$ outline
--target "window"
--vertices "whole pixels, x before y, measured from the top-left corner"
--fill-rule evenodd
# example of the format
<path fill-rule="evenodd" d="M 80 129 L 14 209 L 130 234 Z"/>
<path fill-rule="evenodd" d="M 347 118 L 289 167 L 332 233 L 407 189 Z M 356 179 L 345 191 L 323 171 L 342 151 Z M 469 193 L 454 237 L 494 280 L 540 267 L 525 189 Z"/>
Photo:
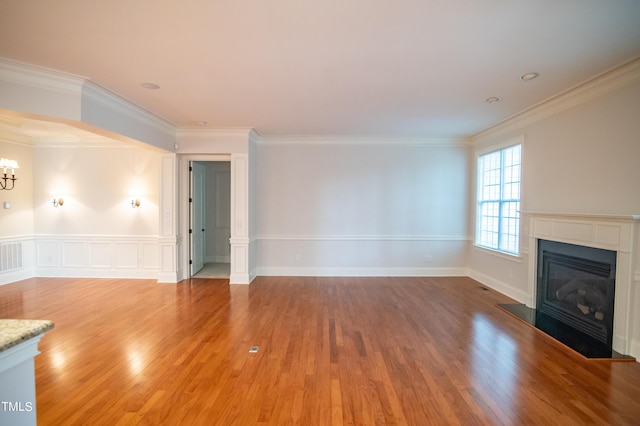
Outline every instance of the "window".
<path fill-rule="evenodd" d="M 489 153 L 478 157 L 478 186 L 476 222 L 476 244 L 480 246 L 511 254 L 517 255 L 519 251 L 520 188 L 521 172 L 521 144 L 513 146 Z"/>

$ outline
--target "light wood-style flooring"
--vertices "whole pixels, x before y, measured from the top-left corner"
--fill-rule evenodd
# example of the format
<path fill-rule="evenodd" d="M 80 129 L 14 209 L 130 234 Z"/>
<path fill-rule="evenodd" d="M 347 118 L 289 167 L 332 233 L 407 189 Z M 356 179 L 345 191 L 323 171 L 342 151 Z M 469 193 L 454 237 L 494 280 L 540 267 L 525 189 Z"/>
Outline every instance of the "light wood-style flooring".
<path fill-rule="evenodd" d="M 192 279 L 176 284 L 159 284 L 152 280 L 38 278 L 0 286 L 0 318 L 52 319 L 56 326 L 40 340 L 41 355 L 35 357 L 38 425 L 352 425 L 533 425 L 638 424 L 640 420 L 640 364 L 633 362 L 588 361 L 496 307 L 496 303 L 514 303 L 510 299 L 468 278 L 355 278 L 259 277 L 249 286 L 228 286 L 228 280 Z M 248 352 L 256 344 L 259 353 Z"/>

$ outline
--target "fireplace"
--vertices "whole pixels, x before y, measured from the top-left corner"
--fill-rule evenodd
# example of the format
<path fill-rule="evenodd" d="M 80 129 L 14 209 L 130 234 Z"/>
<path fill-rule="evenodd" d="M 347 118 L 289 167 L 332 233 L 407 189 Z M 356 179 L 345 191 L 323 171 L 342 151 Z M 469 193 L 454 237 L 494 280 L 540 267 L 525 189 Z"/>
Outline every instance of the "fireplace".
<path fill-rule="evenodd" d="M 612 347 L 615 291 L 616 263 L 616 251 L 607 250 L 554 241 L 539 239 L 537 258 L 537 311 L 603 344 L 610 351 Z"/>
<path fill-rule="evenodd" d="M 604 349 L 584 356 L 591 358 L 612 358 L 628 360 L 640 357 L 640 340 L 633 331 L 640 330 L 639 296 L 634 295 L 634 284 L 640 285 L 640 215 L 600 215 L 561 213 L 524 212 L 522 216 L 529 217 L 528 226 L 524 225 L 524 233 L 528 235 L 527 241 L 529 268 L 527 294 L 521 297 L 526 301 L 521 310 L 529 316 L 530 322 L 538 328 L 546 328 L 546 333 L 557 332 L 563 335 L 555 338 L 561 341 L 586 334 L 572 326 L 565 326 L 564 321 L 569 315 L 580 319 L 584 328 L 590 329 L 596 336 L 587 338 Z M 604 307 L 598 308 L 599 302 L 591 302 L 570 308 L 564 305 L 581 294 L 570 295 L 572 288 L 580 287 L 579 281 L 586 281 L 600 291 L 595 300 L 605 297 Z M 550 288 L 538 289 L 539 276 L 545 274 L 545 264 L 550 277 Z M 539 260 L 539 243 L 543 243 L 541 250 L 553 255 L 549 261 Z M 581 353 L 582 347 L 593 347 L 578 341 L 575 350 Z M 565 300 L 561 304 L 556 294 L 559 290 Z M 546 241 L 553 243 L 545 248 Z M 542 302 L 545 295 L 548 303 Z M 558 247 L 569 247 L 568 251 Z M 575 307 L 581 312 L 576 315 Z M 564 242 L 566 246 L 556 245 Z M 559 323 L 564 327 L 555 327 Z"/>

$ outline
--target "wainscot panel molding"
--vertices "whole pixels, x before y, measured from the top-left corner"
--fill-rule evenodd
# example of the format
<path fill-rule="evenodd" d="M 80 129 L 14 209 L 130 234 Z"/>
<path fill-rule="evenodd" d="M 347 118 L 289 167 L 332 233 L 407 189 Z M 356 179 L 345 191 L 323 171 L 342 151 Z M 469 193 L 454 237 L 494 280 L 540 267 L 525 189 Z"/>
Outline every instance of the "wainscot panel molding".
<path fill-rule="evenodd" d="M 35 248 L 35 277 L 79 277 L 102 278 L 147 278 L 154 279 L 159 276 L 159 251 L 158 238 L 154 236 L 114 236 L 92 235 L 37 235 L 33 237 Z"/>
<path fill-rule="evenodd" d="M 158 282 L 178 282 L 183 280 L 189 278 L 189 269 L 187 263 L 188 259 L 185 258 L 186 252 L 186 238 L 182 235 L 178 235 L 175 239 L 175 245 L 177 261 L 176 268 L 175 277 L 175 281 L 166 281 L 168 280 L 161 281 L 159 276 Z"/>
<path fill-rule="evenodd" d="M 179 281 L 180 273 L 178 270 L 178 266 L 177 262 L 178 258 L 178 251 L 177 253 L 178 243 L 176 237 L 168 236 L 170 237 L 159 237 L 157 241 L 159 248 L 159 258 L 160 264 L 158 274 L 158 283 L 176 283 Z"/>
<path fill-rule="evenodd" d="M 14 237 L 6 237 L 0 238 L 0 285 L 34 277 L 34 242 L 32 236 L 16 236 Z"/>
<path fill-rule="evenodd" d="M 178 248 L 179 243 L 178 234 L 178 220 L 179 216 L 177 203 L 178 197 L 178 161 L 175 154 L 165 154 L 161 156 L 161 191 L 159 215 L 160 230 L 157 242 L 159 246 L 159 265 L 158 282 L 165 283 L 177 283 L 181 278 Z"/>
<path fill-rule="evenodd" d="M 231 180 L 231 206 L 230 210 L 231 216 L 230 231 L 231 235 L 230 242 L 230 255 L 231 259 L 230 284 L 250 284 L 251 278 L 249 267 L 250 256 L 249 221 L 249 158 L 248 154 L 236 153 L 232 153 L 231 170 L 230 178 Z"/>
<path fill-rule="evenodd" d="M 250 284 L 252 279 L 248 269 L 249 261 L 249 246 L 250 242 L 248 238 L 236 238 L 232 237 L 230 240 L 231 248 L 231 268 L 229 280 L 231 284 Z"/>

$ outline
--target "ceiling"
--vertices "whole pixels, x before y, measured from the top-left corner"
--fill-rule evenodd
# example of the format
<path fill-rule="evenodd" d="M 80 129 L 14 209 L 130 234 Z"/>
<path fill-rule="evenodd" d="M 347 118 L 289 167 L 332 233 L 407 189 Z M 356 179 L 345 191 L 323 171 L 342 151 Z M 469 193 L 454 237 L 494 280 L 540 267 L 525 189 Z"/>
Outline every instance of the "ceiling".
<path fill-rule="evenodd" d="M 86 130 L 74 125 L 59 121 L 50 121 L 26 117 L 22 114 L 14 114 L 0 110 L 0 140 L 4 139 L 23 144 L 38 147 L 74 147 L 135 146 L 139 146 L 140 142 L 98 129 Z M 143 145 L 149 148 L 150 145 Z"/>
<path fill-rule="evenodd" d="M 480 0 L 405 0 L 394 2 L 386 0 L 132 0 L 86 1 L 1 0 L 0 5 L 0 56 L 82 76 L 181 127 L 222 128 L 254 128 L 264 136 L 303 135 L 366 136 L 426 138 L 467 137 L 600 74 L 640 56 L 640 0 Z M 536 71 L 540 77 L 524 82 L 519 76 Z M 141 83 L 156 83 L 160 89 L 145 89 Z M 495 95 L 502 101 L 490 104 L 484 100 Z"/>

